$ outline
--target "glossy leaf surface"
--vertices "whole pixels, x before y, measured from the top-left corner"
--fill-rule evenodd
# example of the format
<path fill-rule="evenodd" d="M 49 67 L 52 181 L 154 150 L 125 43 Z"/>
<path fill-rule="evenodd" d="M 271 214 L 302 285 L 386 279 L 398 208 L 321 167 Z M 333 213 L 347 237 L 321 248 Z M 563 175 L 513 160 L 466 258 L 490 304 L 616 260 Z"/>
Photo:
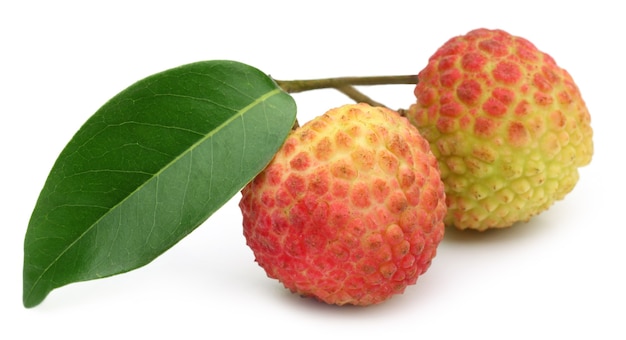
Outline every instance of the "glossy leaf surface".
<path fill-rule="evenodd" d="M 253 67 L 233 61 L 206 61 L 181 66 L 146 78 L 134 84 L 107 102 L 82 126 L 58 157 L 41 192 L 31 217 L 24 242 L 23 303 L 27 308 L 37 305 L 54 289 L 70 283 L 105 277 L 129 271 L 149 263 L 192 231 L 231 198 L 268 163 L 283 142 L 295 121 L 296 109 L 293 98 L 284 92 L 266 75 Z"/>

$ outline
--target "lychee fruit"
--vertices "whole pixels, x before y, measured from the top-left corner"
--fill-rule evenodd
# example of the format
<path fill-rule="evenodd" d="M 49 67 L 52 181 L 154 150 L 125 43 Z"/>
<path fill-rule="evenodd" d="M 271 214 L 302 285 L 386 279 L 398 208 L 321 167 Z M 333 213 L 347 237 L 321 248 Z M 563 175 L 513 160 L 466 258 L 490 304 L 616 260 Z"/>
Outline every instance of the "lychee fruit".
<path fill-rule="evenodd" d="M 264 170 L 243 189 L 240 207 L 243 214 L 244 236 L 258 263 L 270 278 L 276 279 L 294 293 L 336 305 L 350 304 L 363 306 L 380 303 L 395 294 L 400 294 L 428 269 L 444 233 L 445 195 L 436 160 L 426 140 L 421 137 L 417 129 L 395 111 L 366 104 L 351 104 L 332 109 L 292 131 L 277 154 Z"/>
<path fill-rule="evenodd" d="M 527 221 L 533 216 L 545 210 L 572 191 L 579 178 L 578 168 L 590 163 L 593 154 L 592 131 L 589 112 L 577 86 L 568 72 L 557 65 L 552 57 L 536 48 L 531 42 L 501 30 L 478 29 L 451 39 L 438 49 L 418 76 L 419 81 L 414 92 L 417 100 L 405 114 L 428 141 L 439 162 L 442 178 L 445 184 L 448 208 L 445 223 L 461 229 L 483 230 L 510 226 L 519 221 Z"/>

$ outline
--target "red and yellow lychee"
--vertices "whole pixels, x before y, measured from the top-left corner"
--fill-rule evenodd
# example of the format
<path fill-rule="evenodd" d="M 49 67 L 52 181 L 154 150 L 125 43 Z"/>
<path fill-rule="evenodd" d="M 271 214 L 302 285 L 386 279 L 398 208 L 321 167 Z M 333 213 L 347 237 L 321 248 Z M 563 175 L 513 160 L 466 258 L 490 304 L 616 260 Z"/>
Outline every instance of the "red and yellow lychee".
<path fill-rule="evenodd" d="M 589 113 L 576 84 L 568 72 L 557 65 L 553 58 L 538 49 L 526 39 L 512 35 L 502 30 L 478 29 L 451 39 L 438 49 L 418 76 L 419 82 L 414 90 L 417 100 L 405 114 L 429 142 L 432 150 L 439 162 L 442 178 L 446 187 L 448 210 L 445 222 L 458 228 L 483 230 L 510 226 L 519 221 L 524 221 L 545 210 L 572 191 L 579 178 L 578 168 L 589 163 L 593 153 L 592 132 Z"/>
<path fill-rule="evenodd" d="M 444 233 L 443 219 L 446 211 L 444 188 L 437 163 L 426 140 L 421 137 L 417 129 L 395 111 L 363 104 L 355 104 L 335 108 L 294 130 L 269 165 L 243 189 L 240 207 L 243 214 L 244 236 L 258 263 L 270 277 L 278 280 L 292 292 L 331 304 L 369 305 L 379 303 L 403 291 L 428 269 Z"/>

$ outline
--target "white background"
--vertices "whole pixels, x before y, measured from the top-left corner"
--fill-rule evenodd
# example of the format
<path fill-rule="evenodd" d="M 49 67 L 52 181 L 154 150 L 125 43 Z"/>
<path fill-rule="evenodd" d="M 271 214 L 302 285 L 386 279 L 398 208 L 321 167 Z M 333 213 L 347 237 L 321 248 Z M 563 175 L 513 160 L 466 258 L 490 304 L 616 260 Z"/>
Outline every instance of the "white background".
<path fill-rule="evenodd" d="M 2 162 L 0 180 L 2 221 L 0 241 L 0 339 L 64 338 L 68 339 L 235 338 L 246 335 L 271 339 L 328 339 L 396 336 L 407 339 L 539 339 L 543 338 L 626 339 L 626 282 L 624 278 L 625 241 L 623 156 L 625 117 L 625 26 L 618 1 L 391 1 L 198 1 L 106 1 L 5 1 L 0 6 L 0 142 Z M 404 293 L 382 304 L 365 308 L 329 306 L 288 293 L 277 281 L 269 280 L 255 263 L 242 235 L 237 196 L 194 232 L 149 265 L 129 273 L 95 281 L 73 284 L 53 291 L 41 305 L 26 310 L 21 303 L 22 243 L 32 209 L 55 158 L 79 127 L 108 99 L 142 77 L 186 63 L 211 59 L 231 59 L 250 64 L 279 79 L 414 74 L 424 67 L 429 56 L 448 39 L 478 27 L 499 28 L 529 39 L 571 73 L 581 89 L 593 119 L 595 154 L 591 164 L 580 171 L 581 179 L 572 194 L 529 222 L 504 230 L 479 234 L 448 230 L 430 270 Z M 331 89 L 295 94 L 301 123 L 349 100 Z M 407 108 L 414 99 L 410 85 L 363 88 L 366 93 L 393 108 Z"/>

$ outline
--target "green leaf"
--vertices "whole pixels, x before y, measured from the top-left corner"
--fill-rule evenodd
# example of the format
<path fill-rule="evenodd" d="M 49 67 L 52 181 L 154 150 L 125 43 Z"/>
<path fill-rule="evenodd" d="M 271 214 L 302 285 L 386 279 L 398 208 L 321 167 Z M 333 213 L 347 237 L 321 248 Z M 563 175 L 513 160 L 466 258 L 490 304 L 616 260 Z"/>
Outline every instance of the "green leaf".
<path fill-rule="evenodd" d="M 133 270 L 150 262 L 175 244 L 201 224 L 265 167 L 282 144 L 295 121 L 296 109 L 293 98 L 280 89 L 273 80 L 255 68 L 234 61 L 206 61 L 185 65 L 153 75 L 134 84 L 107 102 L 82 126 L 58 157 L 41 192 L 30 220 L 24 243 L 23 300 L 25 307 L 36 306 L 54 289 L 70 283 L 105 277 Z"/>

